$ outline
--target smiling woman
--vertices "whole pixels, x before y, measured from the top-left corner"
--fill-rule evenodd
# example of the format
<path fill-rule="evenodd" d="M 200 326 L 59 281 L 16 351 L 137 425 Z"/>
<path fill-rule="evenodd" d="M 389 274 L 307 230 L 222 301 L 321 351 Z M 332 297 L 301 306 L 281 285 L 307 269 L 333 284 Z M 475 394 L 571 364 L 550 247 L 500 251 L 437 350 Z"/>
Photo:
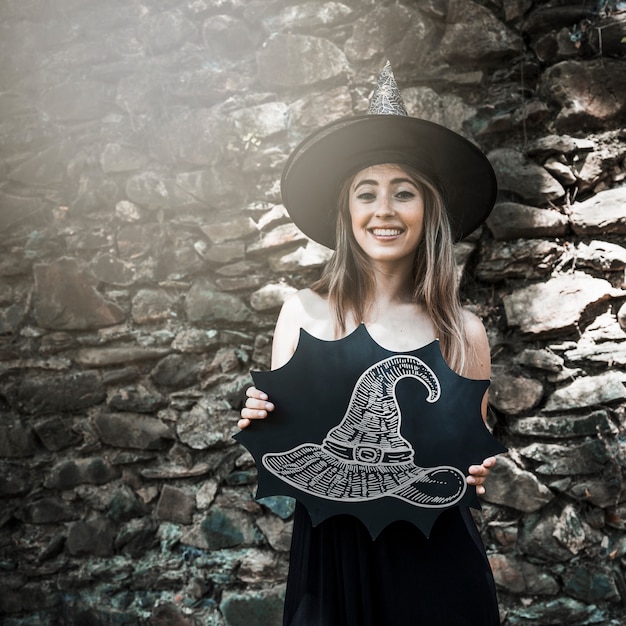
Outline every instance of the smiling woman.
<path fill-rule="evenodd" d="M 303 331 L 314 338 L 329 341 L 362 337 L 354 331 L 363 326 L 375 344 L 404 358 L 407 353 L 436 342 L 449 367 L 466 379 L 488 380 L 490 372 L 489 344 L 481 321 L 460 306 L 452 242 L 469 234 L 489 215 L 495 198 L 495 177 L 489 162 L 471 142 L 441 126 L 407 116 L 389 66 L 384 67 L 368 115 L 341 120 L 316 131 L 296 148 L 286 164 L 281 183 L 283 202 L 297 226 L 311 238 L 335 250 L 318 281 L 290 297 L 283 306 L 276 324 L 272 349 L 272 370 L 284 367 L 294 355 Z M 431 626 L 493 626 L 499 623 L 495 587 L 484 549 L 466 505 L 455 504 L 439 516 L 428 539 L 408 521 L 394 521 L 373 540 L 359 519 L 350 515 L 336 515 L 314 525 L 300 502 L 296 508 L 284 618 L 284 626 L 366 626 L 427 624 Z M 332 493 L 350 494 L 363 488 L 362 482 L 353 486 L 350 481 L 391 475 L 398 447 L 389 443 L 390 396 L 377 365 L 373 365 L 343 426 L 329 430 L 323 459 L 332 465 L 321 465 L 318 443 L 272 455 L 274 471 L 285 461 L 293 485 L 303 467 L 311 469 L 310 484 L 322 484 L 334 467 Z M 252 419 L 265 419 L 275 408 L 264 392 L 251 387 L 238 426 L 245 429 Z M 496 459 L 479 457 L 476 464 L 457 472 L 464 491 L 474 485 L 477 493 L 485 493 L 482 484 Z M 481 390 L 467 410 L 486 417 L 487 394 Z M 424 473 L 407 478 L 408 488 L 417 489 L 417 482 L 433 484 Z M 373 438 L 372 423 L 382 424 L 379 440 Z M 459 397 L 464 393 L 457 384 L 450 396 Z M 419 436 L 428 439 L 428 429 L 421 428 Z M 317 398 L 302 397 L 302 402 L 313 403 Z M 363 443 L 371 456 L 363 456 Z"/>

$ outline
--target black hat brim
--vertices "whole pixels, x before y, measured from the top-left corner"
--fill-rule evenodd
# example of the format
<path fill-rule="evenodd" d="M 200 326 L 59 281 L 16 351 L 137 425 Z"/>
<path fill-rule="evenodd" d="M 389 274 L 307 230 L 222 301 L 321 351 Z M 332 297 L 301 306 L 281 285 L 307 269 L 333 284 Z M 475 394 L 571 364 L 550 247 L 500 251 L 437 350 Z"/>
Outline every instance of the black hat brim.
<path fill-rule="evenodd" d="M 296 226 L 310 238 L 334 250 L 337 207 L 337 196 L 340 184 L 350 176 L 369 166 L 384 163 L 393 163 L 412 166 L 427 175 L 441 190 L 450 220 L 454 240 L 459 241 L 467 236 L 486 220 L 494 205 L 497 192 L 496 176 L 491 164 L 478 147 L 462 136 L 438 124 L 413 117 L 393 115 L 360 115 L 333 122 L 312 133 L 295 148 L 284 166 L 281 182 L 282 201 Z"/>

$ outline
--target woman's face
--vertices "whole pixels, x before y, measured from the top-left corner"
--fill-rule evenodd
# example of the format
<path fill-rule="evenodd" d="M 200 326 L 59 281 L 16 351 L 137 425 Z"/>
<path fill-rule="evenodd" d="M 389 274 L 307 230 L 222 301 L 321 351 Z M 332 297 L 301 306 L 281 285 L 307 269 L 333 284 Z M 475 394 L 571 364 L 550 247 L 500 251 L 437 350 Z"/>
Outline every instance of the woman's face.
<path fill-rule="evenodd" d="M 386 263 L 407 260 L 413 261 L 415 251 L 422 237 L 424 217 L 424 199 L 420 189 L 401 166 L 393 164 L 383 164 L 372 166 L 358 172 L 351 183 L 349 191 L 349 209 L 353 234 L 359 246 L 373 261 Z"/>

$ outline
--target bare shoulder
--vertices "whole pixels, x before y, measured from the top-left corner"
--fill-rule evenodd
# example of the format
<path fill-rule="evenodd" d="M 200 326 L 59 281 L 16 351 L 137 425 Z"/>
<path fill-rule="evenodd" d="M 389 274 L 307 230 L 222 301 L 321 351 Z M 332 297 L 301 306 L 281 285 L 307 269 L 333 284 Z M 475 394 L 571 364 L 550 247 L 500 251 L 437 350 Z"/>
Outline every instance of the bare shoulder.
<path fill-rule="evenodd" d="M 463 308 L 463 320 L 466 337 L 469 341 L 487 341 L 487 334 L 483 323 L 479 317 L 467 308 Z"/>
<path fill-rule="evenodd" d="M 463 309 L 463 318 L 466 341 L 468 348 L 468 362 L 466 368 L 466 375 L 472 378 L 481 379 L 486 379 L 490 378 L 491 363 L 490 348 L 486 330 L 483 323 L 479 317 L 467 309 Z"/>
<path fill-rule="evenodd" d="M 328 318 L 328 304 L 326 300 L 311 290 L 305 289 L 297 292 L 288 297 L 283 304 L 275 327 L 272 354 L 272 368 L 274 369 L 281 366 L 287 362 L 293 354 L 299 341 L 301 328 L 318 337 L 320 321 L 325 324 Z"/>
<path fill-rule="evenodd" d="M 302 327 L 306 328 L 308 319 L 315 319 L 328 313 L 328 305 L 326 300 L 309 288 L 297 291 L 286 299 L 282 306 L 280 317 L 292 323 L 298 321 L 298 327 Z"/>

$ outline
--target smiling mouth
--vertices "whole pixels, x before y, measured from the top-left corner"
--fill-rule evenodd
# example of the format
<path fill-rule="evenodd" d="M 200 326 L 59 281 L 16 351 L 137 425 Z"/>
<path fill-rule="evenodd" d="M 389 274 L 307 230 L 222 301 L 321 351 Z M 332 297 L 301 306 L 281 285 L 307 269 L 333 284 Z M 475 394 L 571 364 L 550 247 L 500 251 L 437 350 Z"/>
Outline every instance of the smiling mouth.
<path fill-rule="evenodd" d="M 379 237 L 395 237 L 401 235 L 403 231 L 397 228 L 373 228 L 369 230 L 374 236 Z"/>

